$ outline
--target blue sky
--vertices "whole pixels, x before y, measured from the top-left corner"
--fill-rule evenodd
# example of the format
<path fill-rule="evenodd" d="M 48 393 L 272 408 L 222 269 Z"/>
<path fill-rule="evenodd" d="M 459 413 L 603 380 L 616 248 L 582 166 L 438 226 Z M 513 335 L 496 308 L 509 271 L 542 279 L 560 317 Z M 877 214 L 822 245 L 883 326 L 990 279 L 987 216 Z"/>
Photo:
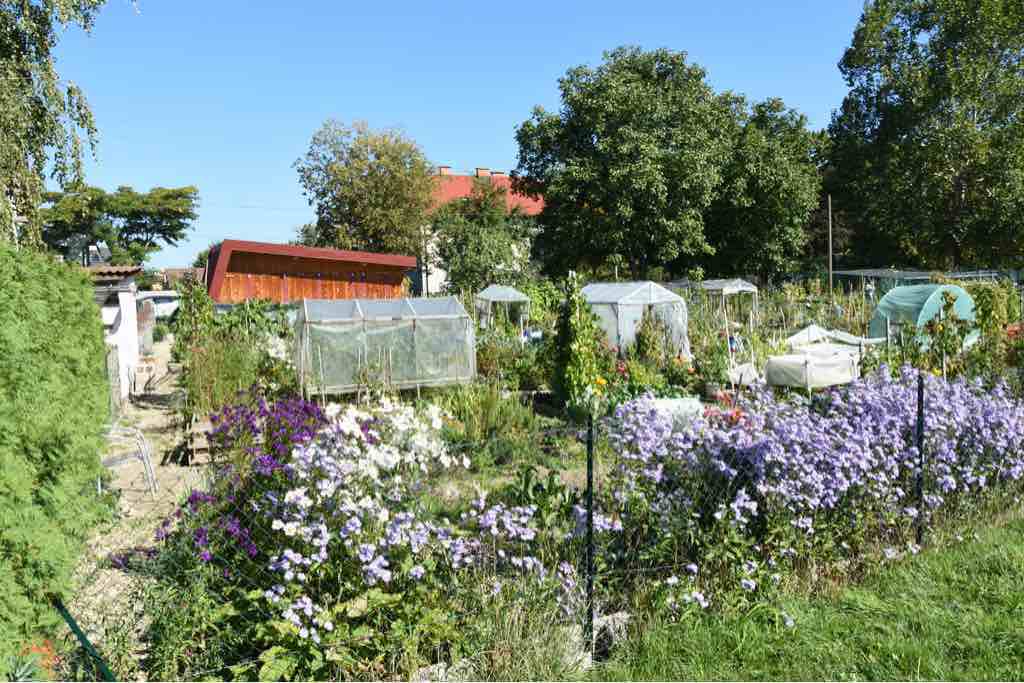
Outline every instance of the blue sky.
<path fill-rule="evenodd" d="M 758 99 L 776 95 L 806 115 L 813 127 L 824 127 L 846 92 L 837 65 L 862 9 L 862 0 L 739 0 L 593 3 L 399 2 L 180 0 L 137 0 L 108 0 L 90 36 L 75 28 L 64 33 L 57 52 L 59 73 L 84 88 L 101 132 L 96 158 L 87 162 L 87 181 L 103 188 L 196 185 L 201 193 L 200 216 L 188 241 L 162 251 L 150 261 L 155 267 L 187 265 L 201 247 L 224 238 L 287 241 L 312 216 L 291 165 L 306 149 L 312 134 L 326 118 L 367 120 L 372 127 L 399 127 L 418 142 L 432 162 L 466 172 L 477 166 L 510 171 L 516 164 L 514 130 L 536 105 L 558 107 L 557 79 L 574 65 L 599 63 L 603 51 L 626 44 L 682 50 L 708 71 L 710 84 Z"/>

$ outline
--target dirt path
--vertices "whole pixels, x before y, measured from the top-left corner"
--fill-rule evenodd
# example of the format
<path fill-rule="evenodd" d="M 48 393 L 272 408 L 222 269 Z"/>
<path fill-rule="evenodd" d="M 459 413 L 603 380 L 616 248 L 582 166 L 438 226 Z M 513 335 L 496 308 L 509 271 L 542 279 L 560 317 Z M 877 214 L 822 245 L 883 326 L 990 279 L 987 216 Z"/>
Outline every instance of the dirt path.
<path fill-rule="evenodd" d="M 118 567 L 119 559 L 154 547 L 154 533 L 163 519 L 171 514 L 190 490 L 202 484 L 204 469 L 201 465 L 183 466 L 173 463 L 166 457 L 183 439 L 175 419 L 174 406 L 180 394 L 175 367 L 170 362 L 170 339 L 155 345 L 154 355 L 145 361 L 152 366 L 147 392 L 125 403 L 117 425 L 140 429 L 149 444 L 157 491 L 152 494 L 143 464 L 135 458 L 107 468 L 111 478 L 104 486 L 104 494 L 116 497 L 116 512 L 113 519 L 96 530 L 77 569 L 78 589 L 66 606 L 118 675 L 140 677 L 138 663 L 145 655 L 138 640 L 145 625 L 140 598 L 145 587 L 145 579 Z M 136 450 L 131 440 L 118 438 L 109 440 L 104 459 L 126 454 Z"/>

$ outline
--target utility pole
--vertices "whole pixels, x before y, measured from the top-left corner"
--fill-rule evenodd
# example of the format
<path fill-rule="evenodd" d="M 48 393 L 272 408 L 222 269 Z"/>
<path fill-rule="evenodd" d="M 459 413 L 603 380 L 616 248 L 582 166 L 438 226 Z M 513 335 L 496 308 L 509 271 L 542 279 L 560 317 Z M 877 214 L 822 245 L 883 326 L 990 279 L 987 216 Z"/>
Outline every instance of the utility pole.
<path fill-rule="evenodd" d="M 832 208 L 831 195 L 828 193 L 828 259 L 829 279 L 830 305 L 834 305 L 833 276 L 833 255 L 832 232 Z"/>

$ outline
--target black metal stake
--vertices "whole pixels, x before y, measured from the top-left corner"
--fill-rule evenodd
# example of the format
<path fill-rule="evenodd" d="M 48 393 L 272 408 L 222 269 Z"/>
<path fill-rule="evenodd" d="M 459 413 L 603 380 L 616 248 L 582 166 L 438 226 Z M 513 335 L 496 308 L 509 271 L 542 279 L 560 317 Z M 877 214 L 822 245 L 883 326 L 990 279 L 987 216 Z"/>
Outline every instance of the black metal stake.
<path fill-rule="evenodd" d="M 594 545 L 593 522 L 594 430 L 593 414 L 588 417 L 587 446 L 587 491 L 586 495 L 587 513 L 587 616 L 585 626 L 585 643 L 593 656 L 594 634 Z"/>
<path fill-rule="evenodd" d="M 919 465 L 917 479 L 917 494 L 918 510 L 916 530 L 916 541 L 918 545 L 922 544 L 924 536 L 924 470 L 925 466 L 924 443 L 924 382 L 923 373 L 919 369 L 918 378 L 917 407 L 916 444 L 919 456 Z"/>

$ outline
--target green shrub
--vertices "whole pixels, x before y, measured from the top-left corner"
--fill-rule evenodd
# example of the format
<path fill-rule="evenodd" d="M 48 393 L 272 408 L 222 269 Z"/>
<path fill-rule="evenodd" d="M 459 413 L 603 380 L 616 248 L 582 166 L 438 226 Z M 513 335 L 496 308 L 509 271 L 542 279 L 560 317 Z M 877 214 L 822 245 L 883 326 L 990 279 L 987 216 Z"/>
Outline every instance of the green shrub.
<path fill-rule="evenodd" d="M 675 354 L 673 349 L 670 330 L 663 320 L 655 313 L 652 307 L 646 307 L 636 332 L 635 342 L 630 354 L 643 362 L 654 364 L 658 368 L 664 367 Z"/>
<path fill-rule="evenodd" d="M 153 342 L 156 343 L 162 342 L 167 337 L 170 332 L 170 327 L 168 323 L 164 321 L 159 321 L 154 324 L 153 333 Z"/>
<path fill-rule="evenodd" d="M 441 405 L 453 417 L 455 424 L 447 429 L 447 438 L 456 445 L 468 447 L 474 444 L 474 460 L 478 466 L 501 465 L 528 458 L 537 451 L 536 440 L 537 420 L 531 408 L 525 404 L 516 395 L 506 396 L 498 383 L 487 383 L 462 386 L 446 396 Z"/>
<path fill-rule="evenodd" d="M 235 400 L 239 392 L 251 390 L 258 395 L 270 398 L 298 393 L 297 377 L 287 355 L 287 342 L 293 334 L 281 307 L 265 301 L 249 301 L 233 307 L 229 312 L 217 315 L 214 311 L 213 303 L 204 286 L 195 280 L 188 280 L 181 287 L 181 301 L 175 323 L 175 338 L 171 356 L 183 363 L 182 384 L 185 390 L 185 399 L 180 407 L 182 421 L 187 424 Z M 273 346 L 282 346 L 275 357 Z"/>
<path fill-rule="evenodd" d="M 29 636 L 52 627 L 58 619 L 46 596 L 68 592 L 83 541 L 105 510 L 95 494 L 95 480 L 102 471 L 99 457 L 109 404 L 102 325 L 89 279 L 79 267 L 58 263 L 48 256 L 0 245 L 0 655 L 8 656 Z"/>
<path fill-rule="evenodd" d="M 580 278 L 571 271 L 565 286 L 565 297 L 559 316 L 556 336 L 553 349 L 553 365 L 552 388 L 559 400 L 565 403 L 571 413 L 578 419 L 595 410 L 606 381 L 602 376 L 610 371 L 613 359 L 610 354 L 605 334 L 598 324 L 597 318 L 581 293 Z"/>

